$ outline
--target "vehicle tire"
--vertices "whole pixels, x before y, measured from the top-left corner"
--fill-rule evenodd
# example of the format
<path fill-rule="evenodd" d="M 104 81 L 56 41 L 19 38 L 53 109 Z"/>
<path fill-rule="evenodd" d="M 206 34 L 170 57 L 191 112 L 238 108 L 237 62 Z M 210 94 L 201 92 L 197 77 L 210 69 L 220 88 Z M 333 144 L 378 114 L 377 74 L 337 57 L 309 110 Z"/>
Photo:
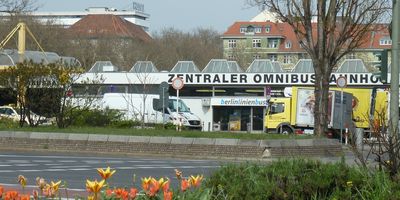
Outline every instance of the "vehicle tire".
<path fill-rule="evenodd" d="M 282 126 L 281 129 L 281 134 L 286 135 L 293 134 L 293 131 L 290 127 L 286 126 Z"/>

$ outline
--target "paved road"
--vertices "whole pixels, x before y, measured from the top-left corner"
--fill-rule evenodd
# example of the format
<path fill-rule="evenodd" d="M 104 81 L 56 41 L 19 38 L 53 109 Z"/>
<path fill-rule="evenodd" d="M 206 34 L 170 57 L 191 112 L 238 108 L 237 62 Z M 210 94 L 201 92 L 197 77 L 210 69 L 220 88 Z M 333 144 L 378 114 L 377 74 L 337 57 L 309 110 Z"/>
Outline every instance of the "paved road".
<path fill-rule="evenodd" d="M 35 178 L 39 176 L 43 177 L 47 180 L 63 180 L 67 182 L 69 188 L 80 190 L 84 189 L 86 179 L 96 179 L 101 180 L 101 178 L 97 173 L 96 168 L 105 168 L 109 166 L 117 171 L 109 181 L 110 185 L 120 187 L 131 187 L 133 184 L 133 175 L 136 174 L 136 187 L 140 187 L 140 178 L 151 176 L 158 178 L 165 177 L 169 177 L 171 181 L 172 185 L 176 186 L 178 181 L 175 177 L 174 169 L 178 169 L 182 171 L 184 176 L 203 174 L 207 177 L 211 172 L 219 168 L 223 162 L 212 160 L 195 160 L 181 159 L 159 158 L 131 157 L 98 156 L 84 155 L 51 154 L 31 152 L 27 153 L 23 152 L 0 152 L 0 185 L 10 186 L 11 187 L 16 186 L 17 175 L 23 174 L 28 180 L 28 185 L 35 186 Z"/>

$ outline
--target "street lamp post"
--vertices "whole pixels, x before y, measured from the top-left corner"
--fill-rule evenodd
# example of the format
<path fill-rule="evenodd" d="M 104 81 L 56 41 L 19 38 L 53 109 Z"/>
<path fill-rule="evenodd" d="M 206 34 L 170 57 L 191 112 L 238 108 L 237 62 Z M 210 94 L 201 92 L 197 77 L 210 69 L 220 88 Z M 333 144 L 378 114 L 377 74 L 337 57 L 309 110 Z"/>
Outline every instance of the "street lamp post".
<path fill-rule="evenodd" d="M 391 129 L 392 134 L 400 134 L 398 130 L 399 118 L 399 57 L 399 32 L 400 26 L 399 24 L 400 20 L 399 18 L 400 4 L 398 0 L 393 0 L 393 7 L 392 14 L 393 12 L 392 29 L 392 36 L 391 34 L 392 39 L 391 72 L 391 78 L 390 85 L 391 89 L 390 102 L 390 111 Z"/>

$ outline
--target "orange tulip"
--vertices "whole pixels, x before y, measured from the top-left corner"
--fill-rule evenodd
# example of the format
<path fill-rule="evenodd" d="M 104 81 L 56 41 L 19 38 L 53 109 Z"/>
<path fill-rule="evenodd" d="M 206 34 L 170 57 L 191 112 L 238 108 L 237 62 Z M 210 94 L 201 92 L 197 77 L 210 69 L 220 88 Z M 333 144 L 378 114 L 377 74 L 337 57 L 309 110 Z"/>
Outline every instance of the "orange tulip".
<path fill-rule="evenodd" d="M 19 200 L 30 200 L 30 195 L 28 194 L 26 195 L 21 195 Z"/>
<path fill-rule="evenodd" d="M 116 171 L 117 170 L 112 170 L 111 172 L 110 167 L 107 167 L 106 170 L 104 170 L 101 168 L 97 169 L 98 172 L 101 177 L 105 180 L 111 177 Z"/>
<path fill-rule="evenodd" d="M 137 195 L 138 191 L 136 188 L 131 188 L 130 191 L 129 196 L 131 199 L 135 199 Z"/>
<path fill-rule="evenodd" d="M 203 175 L 197 175 L 196 177 L 192 176 L 190 176 L 190 180 L 189 178 L 191 185 L 193 185 L 195 187 L 199 187 L 203 178 Z"/>
<path fill-rule="evenodd" d="M 171 191 L 164 191 L 164 200 L 172 200 L 173 194 L 173 192 Z"/>
<path fill-rule="evenodd" d="M 149 190 L 148 195 L 151 197 L 155 196 L 157 194 L 161 187 L 161 185 L 164 181 L 164 180 L 162 177 L 158 182 L 156 179 L 152 178 L 150 183 L 150 187 Z"/>
<path fill-rule="evenodd" d="M 170 187 L 170 181 L 168 180 L 164 182 L 164 184 L 163 182 L 161 186 L 164 192 L 168 191 Z"/>
<path fill-rule="evenodd" d="M 127 200 L 128 198 L 128 191 L 124 190 L 126 189 L 119 188 L 114 190 L 114 194 L 117 196 L 115 197 L 123 200 Z"/>
<path fill-rule="evenodd" d="M 181 182 L 181 189 L 183 192 L 187 190 L 190 186 L 190 182 L 188 180 L 184 179 L 182 179 Z"/>
<path fill-rule="evenodd" d="M 106 195 L 109 197 L 112 196 L 113 192 L 111 189 L 107 189 L 106 191 Z"/>
<path fill-rule="evenodd" d="M 0 187 L 0 198 L 2 198 L 4 190 L 4 189 L 1 185 Z"/>
<path fill-rule="evenodd" d="M 142 178 L 142 188 L 144 191 L 148 191 L 149 189 L 150 183 L 153 178 L 151 177 L 147 177 L 149 178 Z"/>
<path fill-rule="evenodd" d="M 11 190 L 13 191 L 9 191 L 5 193 L 5 195 L 4 200 L 19 200 L 19 195 L 17 191 Z"/>

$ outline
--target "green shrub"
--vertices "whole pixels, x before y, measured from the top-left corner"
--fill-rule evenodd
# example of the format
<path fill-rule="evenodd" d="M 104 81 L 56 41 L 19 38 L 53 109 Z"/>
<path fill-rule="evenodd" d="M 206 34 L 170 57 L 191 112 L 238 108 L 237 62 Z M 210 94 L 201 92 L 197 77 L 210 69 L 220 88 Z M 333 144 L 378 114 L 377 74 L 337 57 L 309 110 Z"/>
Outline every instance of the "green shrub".
<path fill-rule="evenodd" d="M 165 129 L 168 130 L 175 130 L 176 128 L 176 127 L 173 123 L 169 122 L 164 125 L 162 124 L 156 124 L 155 127 L 156 129 L 161 130 Z"/>
<path fill-rule="evenodd" d="M 392 182 L 384 172 L 377 171 L 372 174 L 354 167 L 350 167 L 343 163 L 329 164 L 324 164 L 318 161 L 302 160 L 282 160 L 268 165 L 252 164 L 226 165 L 212 175 L 206 182 L 206 187 L 210 188 L 213 192 L 212 199 L 307 199 L 400 199 L 399 192 L 400 183 Z"/>
<path fill-rule="evenodd" d="M 95 109 L 97 110 L 79 110 L 74 112 L 79 112 L 79 113 L 73 123 L 73 125 L 78 126 L 98 126 L 103 127 L 108 126 L 117 121 L 121 121 L 123 114 L 117 110 L 109 109 L 99 110 Z"/>
<path fill-rule="evenodd" d="M 129 120 L 119 120 L 117 121 L 113 121 L 110 126 L 116 128 L 131 128 L 135 126 L 139 126 L 140 124 L 140 122 L 139 121 Z"/>
<path fill-rule="evenodd" d="M 15 128 L 19 127 L 19 123 L 14 121 L 11 119 L 4 117 L 0 117 L 0 127 L 3 127 L 8 129 Z"/>

